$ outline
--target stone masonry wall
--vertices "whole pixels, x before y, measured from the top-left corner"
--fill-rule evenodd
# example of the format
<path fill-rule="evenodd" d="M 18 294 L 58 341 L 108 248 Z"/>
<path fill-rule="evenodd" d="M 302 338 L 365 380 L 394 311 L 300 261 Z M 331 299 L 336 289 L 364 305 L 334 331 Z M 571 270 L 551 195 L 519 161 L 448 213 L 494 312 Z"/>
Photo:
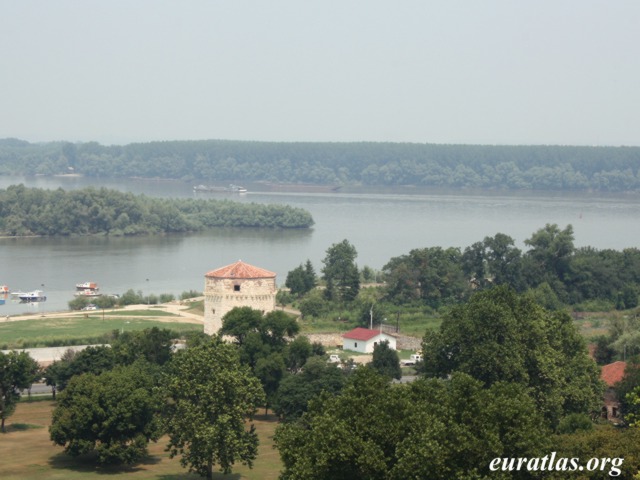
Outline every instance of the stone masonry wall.
<path fill-rule="evenodd" d="M 276 289 L 275 278 L 240 279 L 222 278 L 213 278 L 205 277 L 205 322 L 204 332 L 210 335 L 217 333 L 222 326 L 222 317 L 233 308 L 247 306 L 265 313 L 275 310 L 275 303 Z"/>

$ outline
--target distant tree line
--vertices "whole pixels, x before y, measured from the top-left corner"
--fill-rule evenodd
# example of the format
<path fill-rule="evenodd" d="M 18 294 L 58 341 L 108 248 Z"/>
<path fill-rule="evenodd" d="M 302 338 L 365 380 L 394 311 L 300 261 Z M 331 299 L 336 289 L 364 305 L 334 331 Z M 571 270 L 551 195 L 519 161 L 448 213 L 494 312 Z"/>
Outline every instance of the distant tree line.
<path fill-rule="evenodd" d="M 404 143 L 286 143 L 212 140 L 200 141 L 172 141 L 128 144 L 124 146 L 104 146 L 95 142 L 83 143 L 56 142 L 35 144 L 15 139 L 2 139 L 0 143 L 0 174 L 22 174 L 26 172 L 49 175 L 73 172 L 94 177 L 139 177 L 177 179 L 202 182 L 225 181 L 260 181 L 319 184 L 412 185 L 441 187 L 558 190 L 635 191 L 640 190 L 640 147 L 530 146 L 445 145 Z"/>
<path fill-rule="evenodd" d="M 12 236 L 39 235 L 55 236 L 74 235 L 127 235 L 192 232 L 218 226 L 233 227 L 305 228 L 314 224 L 311 214 L 303 209 L 282 205 L 245 204 L 226 200 L 182 199 L 162 199 L 124 193 L 115 190 L 87 188 L 73 191 L 27 188 L 23 185 L 15 185 L 0 191 L 0 234 Z"/>
<path fill-rule="evenodd" d="M 581 305 L 595 302 L 601 310 L 633 308 L 637 306 L 640 287 L 640 249 L 630 248 L 619 251 L 609 249 L 600 250 L 590 247 L 576 248 L 571 224 L 562 229 L 554 224 L 547 224 L 524 242 L 529 248 L 525 253 L 515 246 L 514 238 L 498 233 L 464 249 L 449 247 L 431 247 L 411 250 L 408 254 L 393 258 L 383 267 L 387 299 L 395 304 L 422 303 L 436 309 L 442 306 L 458 304 L 468 299 L 471 293 L 484 290 L 499 285 L 508 285 L 520 292 L 526 292 L 547 308 L 556 309 L 564 305 Z"/>

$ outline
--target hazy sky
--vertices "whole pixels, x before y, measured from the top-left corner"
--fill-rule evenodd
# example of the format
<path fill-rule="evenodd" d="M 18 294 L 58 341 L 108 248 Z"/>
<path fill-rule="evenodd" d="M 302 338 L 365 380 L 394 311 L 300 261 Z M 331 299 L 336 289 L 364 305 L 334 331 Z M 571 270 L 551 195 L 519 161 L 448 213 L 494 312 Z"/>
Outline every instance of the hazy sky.
<path fill-rule="evenodd" d="M 184 0 L 176 1 L 0 0 L 0 137 L 16 137 L 31 141 L 61 140 L 112 143 L 183 139 L 233 139 L 279 141 L 372 141 L 505 144 L 640 145 L 640 1 L 544 0 L 351 1 L 347 0 L 300 1 Z"/>

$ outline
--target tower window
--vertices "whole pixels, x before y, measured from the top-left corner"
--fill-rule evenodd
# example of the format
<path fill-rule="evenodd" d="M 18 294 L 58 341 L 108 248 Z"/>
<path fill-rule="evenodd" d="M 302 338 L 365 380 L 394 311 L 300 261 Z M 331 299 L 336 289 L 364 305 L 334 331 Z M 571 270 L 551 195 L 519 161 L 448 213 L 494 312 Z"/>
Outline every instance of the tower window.
<path fill-rule="evenodd" d="M 239 292 L 240 290 L 240 285 L 234 285 L 234 291 Z"/>

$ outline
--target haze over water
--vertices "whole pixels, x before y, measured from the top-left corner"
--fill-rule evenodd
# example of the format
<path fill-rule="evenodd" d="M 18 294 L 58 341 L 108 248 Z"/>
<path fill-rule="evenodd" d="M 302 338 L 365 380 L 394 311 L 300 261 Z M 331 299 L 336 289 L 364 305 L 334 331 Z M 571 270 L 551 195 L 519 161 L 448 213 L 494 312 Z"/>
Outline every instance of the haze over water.
<path fill-rule="evenodd" d="M 246 185 L 250 192 L 245 195 L 198 195 L 207 198 L 225 198 L 244 202 L 283 203 L 309 210 L 317 224 L 310 230 L 284 230 L 221 228 L 190 235 L 149 236 L 128 238 L 106 237 L 0 239 L 0 284 L 7 284 L 12 289 L 30 290 L 43 288 L 49 299 L 39 305 L 20 305 L 9 301 L 0 308 L 0 316 L 30 311 L 42 312 L 66 309 L 76 283 L 88 280 L 98 282 L 103 293 L 122 293 L 130 288 L 148 293 L 173 293 L 177 295 L 186 290 L 202 291 L 204 273 L 240 259 L 276 272 L 278 284 L 284 283 L 287 271 L 310 258 L 319 274 L 327 247 L 346 238 L 356 246 L 359 267 L 367 265 L 379 271 L 392 257 L 408 253 L 411 249 L 435 246 L 463 248 L 499 232 L 512 236 L 520 248 L 525 249 L 523 241 L 547 223 L 556 223 L 562 227 L 570 223 L 574 228 L 576 245 L 619 250 L 640 245 L 640 196 L 586 194 L 438 191 L 406 188 L 382 189 L 345 189 L 332 193 L 290 193 L 266 191 L 261 185 Z M 164 197 L 193 197 L 192 184 L 164 181 L 46 177 L 0 177 L 0 189 L 20 182 L 29 187 L 75 189 L 91 185 Z"/>

